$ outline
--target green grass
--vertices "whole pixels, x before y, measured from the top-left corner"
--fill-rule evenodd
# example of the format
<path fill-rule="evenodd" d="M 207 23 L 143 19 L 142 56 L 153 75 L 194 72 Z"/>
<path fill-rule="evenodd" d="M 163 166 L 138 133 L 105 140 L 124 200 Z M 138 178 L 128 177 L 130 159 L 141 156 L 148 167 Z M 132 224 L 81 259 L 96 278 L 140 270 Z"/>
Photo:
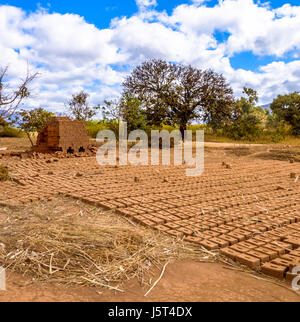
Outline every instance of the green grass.
<path fill-rule="evenodd" d="M 198 130 L 204 130 L 205 136 L 205 142 L 227 143 L 244 144 L 272 144 L 291 145 L 295 146 L 300 145 L 300 137 L 291 136 L 288 131 L 284 132 L 268 131 L 261 133 L 256 137 L 252 139 L 243 139 L 237 140 L 224 136 L 220 130 L 215 134 L 211 129 L 204 124 L 199 125 L 189 125 L 186 130 L 192 130 L 194 133 Z M 98 131 L 110 129 L 109 125 L 102 122 L 96 121 L 87 121 L 86 124 L 90 137 L 96 138 Z M 164 125 L 157 127 L 152 127 L 152 130 L 166 130 L 170 132 L 174 130 L 178 130 L 180 128 L 176 126 Z"/>
<path fill-rule="evenodd" d="M 2 127 L 0 125 L 0 137 L 9 137 L 13 138 L 14 137 L 19 138 L 24 136 L 24 134 L 21 130 L 11 127 L 6 126 Z"/>
<path fill-rule="evenodd" d="M 270 135 L 266 135 L 259 137 L 256 138 L 252 140 L 235 140 L 227 137 L 215 135 L 207 133 L 205 135 L 205 142 L 229 143 L 244 144 L 272 144 L 277 145 L 275 144 L 286 145 L 291 145 L 295 146 L 299 145 L 300 147 L 300 137 L 296 137 L 289 135 L 282 139 L 277 141 L 276 139 L 274 142 L 274 138 Z"/>

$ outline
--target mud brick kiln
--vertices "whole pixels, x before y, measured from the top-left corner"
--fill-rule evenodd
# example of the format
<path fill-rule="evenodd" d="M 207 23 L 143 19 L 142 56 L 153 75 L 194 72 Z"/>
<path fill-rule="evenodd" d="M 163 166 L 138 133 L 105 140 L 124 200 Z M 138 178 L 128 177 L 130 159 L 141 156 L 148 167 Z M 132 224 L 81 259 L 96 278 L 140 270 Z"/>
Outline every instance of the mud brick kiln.
<path fill-rule="evenodd" d="M 38 135 L 37 142 L 33 149 L 34 152 L 45 153 L 49 153 L 59 151 L 66 153 L 71 153 L 84 152 L 89 146 L 89 139 L 86 127 L 84 122 L 80 121 L 73 121 L 67 117 L 52 117 L 44 128 L 40 132 Z"/>

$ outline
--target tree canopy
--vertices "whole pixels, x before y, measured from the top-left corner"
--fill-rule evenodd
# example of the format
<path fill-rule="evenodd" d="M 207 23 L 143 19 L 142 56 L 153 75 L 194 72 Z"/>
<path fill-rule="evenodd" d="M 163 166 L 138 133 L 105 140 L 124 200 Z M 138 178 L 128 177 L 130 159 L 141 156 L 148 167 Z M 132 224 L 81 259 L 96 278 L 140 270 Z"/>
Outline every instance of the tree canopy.
<path fill-rule="evenodd" d="M 95 108 L 90 107 L 88 103 L 89 95 L 89 94 L 83 91 L 82 91 L 77 94 L 72 95 L 71 99 L 68 103 L 67 107 L 72 117 L 77 120 L 83 121 L 87 121 L 93 118 L 96 114 Z"/>
<path fill-rule="evenodd" d="M 16 122 L 19 126 L 27 135 L 32 145 L 33 145 L 33 142 L 30 136 L 31 131 L 32 132 L 39 132 L 47 123 L 50 118 L 50 117 L 54 116 L 54 114 L 45 110 L 42 108 L 36 108 L 38 109 L 28 110 L 21 110 L 21 111 L 17 113 Z"/>
<path fill-rule="evenodd" d="M 290 94 L 284 95 L 277 95 L 279 96 L 275 99 L 274 99 L 270 107 L 273 112 L 273 113 L 277 115 L 279 119 L 283 120 L 289 124 L 292 128 L 292 132 L 296 135 L 300 135 L 300 97 L 299 92 L 295 92 Z"/>
<path fill-rule="evenodd" d="M 129 97 L 138 99 L 142 103 L 147 120 L 150 124 L 159 125 L 163 122 L 174 124 L 178 124 L 182 133 L 186 128 L 187 124 L 193 120 L 200 119 L 215 127 L 230 120 L 232 115 L 232 108 L 234 101 L 233 96 L 233 92 L 223 76 L 210 70 L 202 70 L 189 66 L 171 64 L 163 60 L 154 60 L 147 61 L 136 67 L 123 83 L 124 90 L 123 97 Z"/>
<path fill-rule="evenodd" d="M 261 107 L 257 106 L 258 100 L 258 96 L 256 91 L 250 88 L 244 87 L 243 91 L 244 97 L 242 97 L 235 102 L 234 107 L 233 119 L 231 124 L 225 128 L 224 133 L 229 137 L 236 139 L 250 139 L 254 138 L 260 134 L 264 127 L 267 122 L 268 116 L 267 112 Z"/>

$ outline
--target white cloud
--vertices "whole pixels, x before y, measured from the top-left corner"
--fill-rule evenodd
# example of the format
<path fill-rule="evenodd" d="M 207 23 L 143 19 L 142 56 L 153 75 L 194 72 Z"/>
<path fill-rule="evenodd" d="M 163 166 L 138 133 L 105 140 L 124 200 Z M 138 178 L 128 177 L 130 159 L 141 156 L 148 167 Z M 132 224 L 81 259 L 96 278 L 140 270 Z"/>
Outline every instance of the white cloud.
<path fill-rule="evenodd" d="M 213 7 L 207 7 L 204 5 L 182 5 L 177 7 L 170 18 L 170 22 L 179 26 L 180 30 L 187 33 L 207 33 L 212 34 L 216 31 L 226 32 L 230 35 L 227 44 L 227 54 L 232 55 L 235 53 L 249 50 L 258 55 L 272 55 L 281 56 L 286 52 L 290 50 L 300 50 L 300 7 L 293 7 L 286 5 L 281 8 L 273 10 L 266 6 L 256 4 L 251 0 L 225 0 Z"/>
<path fill-rule="evenodd" d="M 122 81 L 130 68 L 148 58 L 163 58 L 170 61 L 193 65 L 202 69 L 211 68 L 226 75 L 238 96 L 243 86 L 251 86 L 259 90 L 262 102 L 269 103 L 277 94 L 300 90 L 300 61 L 296 59 L 300 56 L 300 6 L 285 5 L 275 10 L 266 5 L 255 4 L 252 0 L 223 0 L 213 7 L 206 7 L 206 1 L 196 0 L 191 4 L 184 4 L 175 8 L 171 15 L 154 9 L 157 4 L 156 0 L 136 0 L 139 11 L 131 17 L 115 18 L 108 29 L 100 29 L 86 22 L 83 17 L 75 14 L 51 14 L 43 9 L 29 14 L 18 8 L 10 6 L 0 6 L 0 67 L 9 64 L 12 83 L 17 80 L 26 72 L 27 62 L 30 68 L 40 71 L 40 76 L 33 85 L 34 97 L 28 102 L 28 106 L 42 106 L 58 111 L 63 111 L 66 100 L 77 91 L 84 89 L 90 92 L 92 105 L 100 103 L 105 99 L 119 95 Z M 235 70 L 231 65 L 230 60 L 233 55 L 244 51 L 251 51 L 256 55 L 273 55 L 281 58 L 281 62 L 275 62 L 262 67 L 255 71 L 241 69 Z M 216 32 L 225 33 L 229 36 L 222 42 L 216 36 Z M 285 62 L 284 58 L 286 54 L 293 55 L 295 61 Z"/>
<path fill-rule="evenodd" d="M 143 8 L 157 6 L 157 1 L 155 0 L 136 0 L 136 3 L 139 8 Z"/>

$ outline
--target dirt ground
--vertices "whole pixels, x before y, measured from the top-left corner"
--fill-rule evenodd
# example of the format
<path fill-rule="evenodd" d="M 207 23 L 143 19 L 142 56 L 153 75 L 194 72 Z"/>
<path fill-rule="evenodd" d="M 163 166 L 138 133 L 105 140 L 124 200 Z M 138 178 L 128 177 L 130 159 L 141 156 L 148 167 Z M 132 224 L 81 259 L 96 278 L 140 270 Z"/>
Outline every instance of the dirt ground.
<path fill-rule="evenodd" d="M 122 288 L 125 292 L 121 293 L 101 288 L 58 285 L 57 283 L 36 281 L 31 285 L 31 278 L 8 270 L 8 286 L 6 292 L 0 292 L 0 301 L 208 301 L 300 301 L 299 295 L 290 290 L 291 280 L 285 280 L 295 266 L 300 266 L 300 162 L 300 151 L 298 147 L 274 146 L 223 145 L 210 143 L 206 145 L 204 174 L 199 177 L 185 177 L 186 166 L 99 166 L 94 157 L 59 158 L 48 156 L 40 156 L 35 159 L 23 159 L 17 156 L 9 157 L 4 152 L 0 163 L 8 167 L 13 181 L 1 182 L 0 207 L 0 219 L 9 223 L 2 229 L 14 233 L 14 220 L 23 221 L 22 216 L 10 218 L 10 210 L 22 211 L 23 207 L 34 207 L 47 200 L 54 203 L 60 198 L 67 198 L 66 206 L 73 208 L 69 202 L 86 204 L 96 209 L 102 209 L 134 223 L 142 229 L 149 229 L 158 234 L 166 234 L 176 242 L 192 243 L 194 247 L 225 259 L 229 266 L 219 262 L 211 263 L 198 262 L 195 258 L 172 259 L 161 280 L 147 298 L 143 296 L 152 284 L 142 284 L 135 278 L 123 283 Z M 0 145 L 9 145 L 9 151 L 24 149 L 24 141 L 1 140 Z M 43 223 L 56 214 L 54 205 L 47 213 L 40 216 Z M 159 276 L 164 263 L 160 263 L 151 283 Z M 32 236 L 30 231 L 24 235 Z M 272 282 L 264 280 L 271 277 Z M 255 274 L 256 278 L 248 274 Z"/>
<path fill-rule="evenodd" d="M 0 301 L 10 302 L 19 301 L 37 302 L 41 301 L 58 302 L 68 301 L 97 302 L 180 302 L 233 302 L 237 301 L 242 302 L 256 302 L 260 301 L 269 302 L 300 302 L 300 296 L 294 292 L 283 287 L 266 281 L 259 280 L 243 272 L 231 270 L 221 264 L 189 262 L 177 262 L 169 264 L 166 269 L 164 276 L 150 294 L 146 298 L 144 296 L 148 289 L 140 284 L 136 279 L 126 282 L 124 286 L 125 293 L 116 292 L 95 287 L 78 287 L 76 286 L 68 287 L 61 285 L 38 282 L 27 285 L 31 280 L 15 273 L 8 273 L 7 292 L 0 291 Z M 155 278 L 158 278 L 160 271 L 156 271 Z"/>

